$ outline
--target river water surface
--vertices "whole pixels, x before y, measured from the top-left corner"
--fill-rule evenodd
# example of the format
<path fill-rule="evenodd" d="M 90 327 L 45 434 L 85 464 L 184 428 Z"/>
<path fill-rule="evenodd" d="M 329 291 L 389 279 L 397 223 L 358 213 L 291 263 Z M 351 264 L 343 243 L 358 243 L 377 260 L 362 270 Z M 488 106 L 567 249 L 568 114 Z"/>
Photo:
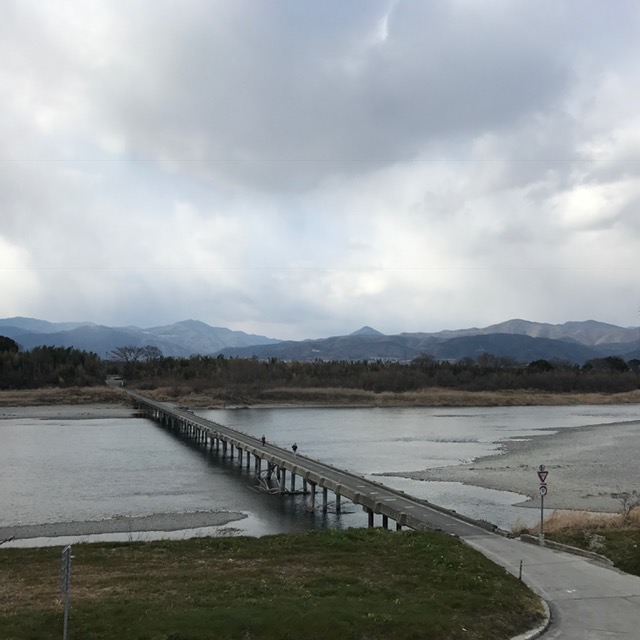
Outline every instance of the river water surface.
<path fill-rule="evenodd" d="M 0 420 L 0 541 L 11 528 L 56 523 L 76 523 L 123 519 L 131 522 L 130 530 L 104 539 L 140 539 L 205 534 L 240 534 L 260 535 L 322 527 L 366 526 L 366 515 L 357 507 L 344 501 L 342 514 L 310 512 L 304 496 L 268 496 L 257 491 L 252 473 L 213 453 L 208 454 L 170 434 L 145 418 L 74 419 L 10 418 Z M 590 425 L 623 423 L 637 419 L 636 406 L 606 406 L 465 408 L 264 408 L 197 411 L 199 415 L 260 438 L 263 433 L 270 442 L 288 448 L 297 441 L 300 453 L 379 481 L 458 512 L 508 528 L 516 519 L 536 519 L 535 511 L 513 506 L 527 499 L 523 495 L 448 482 L 429 482 L 377 475 L 460 465 L 499 452 L 506 441 L 547 437 L 550 430 L 561 430 Z M 196 512 L 227 512 L 238 514 L 233 521 L 214 527 L 180 530 L 181 515 Z M 141 533 L 136 529 L 136 518 L 161 515 L 173 533 L 163 530 Z M 29 541 L 17 540 L 10 544 L 51 544 L 51 533 L 34 538 L 31 532 Z M 56 544 L 101 538 L 87 535 L 55 538 Z M 545 461 L 531 460 L 532 470 Z"/>

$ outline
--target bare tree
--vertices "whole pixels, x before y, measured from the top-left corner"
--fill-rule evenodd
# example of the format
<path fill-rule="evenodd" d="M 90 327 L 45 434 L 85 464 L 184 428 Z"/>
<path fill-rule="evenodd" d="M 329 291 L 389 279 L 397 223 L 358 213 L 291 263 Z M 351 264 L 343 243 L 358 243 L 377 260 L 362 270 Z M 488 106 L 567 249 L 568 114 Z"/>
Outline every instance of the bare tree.
<path fill-rule="evenodd" d="M 156 346 L 151 345 L 144 347 L 143 359 L 148 361 L 152 360 L 156 360 L 161 359 L 163 355 L 161 350 Z"/>
<path fill-rule="evenodd" d="M 111 358 L 124 364 L 129 364 L 137 362 L 144 358 L 146 347 L 141 347 L 131 345 L 125 346 L 118 347 L 109 353 Z"/>
<path fill-rule="evenodd" d="M 624 524 L 628 524 L 632 513 L 636 508 L 640 507 L 640 494 L 635 490 L 628 492 L 623 492 L 613 493 L 610 495 L 621 503 L 620 512 Z"/>

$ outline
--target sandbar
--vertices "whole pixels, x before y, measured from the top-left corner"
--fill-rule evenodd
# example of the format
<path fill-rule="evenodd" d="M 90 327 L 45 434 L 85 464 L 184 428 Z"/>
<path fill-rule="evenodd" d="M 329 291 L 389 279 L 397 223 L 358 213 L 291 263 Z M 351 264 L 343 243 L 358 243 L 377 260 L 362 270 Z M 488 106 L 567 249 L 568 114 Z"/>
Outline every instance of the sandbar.
<path fill-rule="evenodd" d="M 15 537 L 16 539 L 67 536 L 79 536 L 99 534 L 124 533 L 155 531 L 174 531 L 224 525 L 246 518 L 246 514 L 238 512 L 214 511 L 199 511 L 180 513 L 161 513 L 142 516 L 120 516 L 103 520 L 47 523 L 32 525 L 21 525 L 5 527 L 0 527 L 0 541 Z"/>
<path fill-rule="evenodd" d="M 521 440 L 508 440 L 503 443 L 501 453 L 478 459 L 468 464 L 432 469 L 383 474 L 411 478 L 416 480 L 457 482 L 497 490 L 514 492 L 530 497 L 522 506 L 540 508 L 540 481 L 537 474 L 540 465 L 544 464 L 549 473 L 546 481 L 547 491 L 543 507 L 553 509 L 584 510 L 599 512 L 618 512 L 622 503 L 611 494 L 640 490 L 640 420 L 628 422 L 549 430 L 548 434 Z"/>

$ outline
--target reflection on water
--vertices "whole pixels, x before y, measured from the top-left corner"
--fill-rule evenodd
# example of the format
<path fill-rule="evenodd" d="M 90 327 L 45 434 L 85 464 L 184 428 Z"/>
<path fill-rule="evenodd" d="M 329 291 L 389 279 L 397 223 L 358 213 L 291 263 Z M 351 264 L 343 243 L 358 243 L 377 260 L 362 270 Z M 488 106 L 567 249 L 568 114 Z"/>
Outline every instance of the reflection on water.
<path fill-rule="evenodd" d="M 328 527 L 367 526 L 363 511 L 349 503 L 342 503 L 349 512 L 339 514 L 310 511 L 305 496 L 274 496 L 258 493 L 252 473 L 213 452 L 207 453 L 165 431 L 144 418 L 67 420 L 0 419 L 0 527 L 57 522 L 70 522 L 156 514 L 204 511 L 240 511 L 249 516 L 225 528 L 254 535 Z M 550 430 L 636 419 L 637 409 L 629 406 L 585 407 L 519 407 L 470 409 L 384 408 L 324 409 L 248 409 L 199 411 L 200 415 L 258 437 L 264 433 L 270 442 L 289 448 L 295 440 L 301 453 L 363 475 L 473 517 L 485 519 L 506 528 L 517 519 L 536 516 L 512 505 L 523 500 L 522 496 L 452 483 L 422 482 L 396 477 L 371 476 L 380 473 L 413 471 L 462 463 L 497 452 L 506 438 L 529 439 Z M 173 532 L 162 537 L 184 536 L 186 532 Z"/>

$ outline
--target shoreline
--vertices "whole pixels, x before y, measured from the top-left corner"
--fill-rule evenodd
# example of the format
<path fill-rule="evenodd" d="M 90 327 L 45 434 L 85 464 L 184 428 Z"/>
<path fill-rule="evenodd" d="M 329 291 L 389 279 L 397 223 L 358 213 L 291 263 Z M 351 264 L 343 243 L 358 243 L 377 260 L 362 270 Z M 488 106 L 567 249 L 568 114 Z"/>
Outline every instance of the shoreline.
<path fill-rule="evenodd" d="M 20 539 L 68 537 L 123 533 L 128 534 L 135 534 L 140 532 L 163 531 L 169 532 L 207 527 L 220 526 L 245 519 L 248 515 L 238 512 L 211 511 L 207 512 L 199 511 L 197 512 L 171 513 L 161 513 L 142 516 L 117 516 L 109 519 L 20 525 L 0 527 L 0 541 L 11 538 Z"/>

